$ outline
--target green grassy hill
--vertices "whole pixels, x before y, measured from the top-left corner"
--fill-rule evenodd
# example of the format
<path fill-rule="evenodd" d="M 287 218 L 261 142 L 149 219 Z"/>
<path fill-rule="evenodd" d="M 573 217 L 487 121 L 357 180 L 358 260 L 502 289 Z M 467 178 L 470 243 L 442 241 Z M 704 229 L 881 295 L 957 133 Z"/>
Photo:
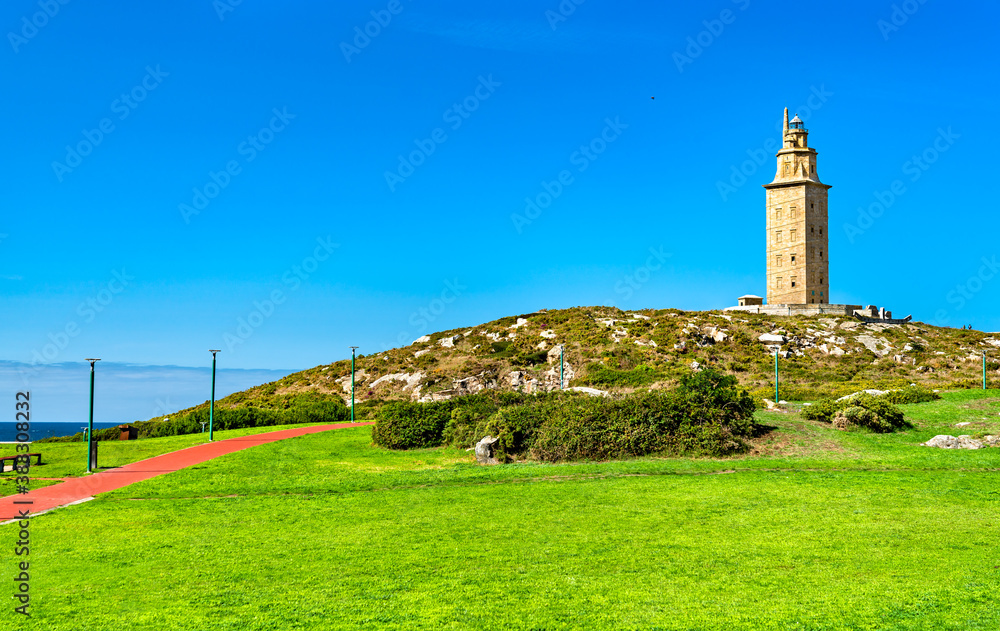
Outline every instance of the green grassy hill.
<path fill-rule="evenodd" d="M 779 350 L 783 400 L 809 400 L 873 387 L 899 387 L 915 383 L 938 389 L 981 387 L 982 351 L 995 353 L 987 365 L 991 384 L 1000 381 L 996 357 L 1000 350 L 1000 334 L 937 327 L 921 323 L 902 325 L 867 325 L 845 317 L 783 317 L 712 311 L 691 313 L 674 309 L 626 311 L 608 307 L 579 307 L 507 317 L 480 325 L 443 331 L 422 337 L 409 346 L 357 357 L 356 378 L 357 417 L 368 418 L 373 407 L 386 400 L 435 400 L 492 388 L 533 392 L 559 388 L 559 344 L 565 345 L 565 375 L 567 387 L 590 387 L 611 392 L 668 387 L 695 367 L 711 367 L 734 375 L 759 399 L 773 396 L 773 349 Z M 305 399 L 316 401 L 350 398 L 350 359 L 291 374 L 283 379 L 231 395 L 216 403 L 222 409 L 247 406 L 283 410 Z M 782 342 L 759 341 L 763 334 L 781 336 Z M 205 404 L 169 416 L 174 417 L 203 408 Z"/>

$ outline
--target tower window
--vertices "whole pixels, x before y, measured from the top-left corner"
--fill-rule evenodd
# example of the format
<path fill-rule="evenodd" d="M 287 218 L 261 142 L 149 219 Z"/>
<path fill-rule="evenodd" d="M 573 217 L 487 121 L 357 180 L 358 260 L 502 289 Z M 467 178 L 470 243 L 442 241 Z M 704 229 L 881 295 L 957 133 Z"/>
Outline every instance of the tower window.
<path fill-rule="evenodd" d="M 814 205 L 812 202 L 810 205 L 811 209 L 814 209 Z"/>
<path fill-rule="evenodd" d="M 815 291 L 812 291 L 811 294 L 813 296 L 815 296 Z"/>
<path fill-rule="evenodd" d="M 791 263 L 794 265 L 796 261 L 796 254 L 792 254 L 790 257 Z"/>
<path fill-rule="evenodd" d="M 792 278 L 791 276 L 791 287 L 795 288 L 796 284 L 797 277 L 793 276 Z"/>
<path fill-rule="evenodd" d="M 782 257 L 781 255 L 777 255 L 776 258 L 776 267 L 782 267 Z"/>
<path fill-rule="evenodd" d="M 776 243 L 781 243 L 782 241 L 782 231 L 779 230 L 775 232 L 775 239 Z"/>
<path fill-rule="evenodd" d="M 777 277 L 776 280 L 776 285 L 779 290 L 784 288 L 783 283 L 783 277 Z"/>
<path fill-rule="evenodd" d="M 812 165 L 811 167 L 811 171 L 814 175 L 815 173 L 815 165 Z"/>
<path fill-rule="evenodd" d="M 810 233 L 814 233 L 814 227 L 812 226 L 810 226 Z"/>
<path fill-rule="evenodd" d="M 820 281 L 819 279 L 820 284 L 823 284 L 823 277 L 820 277 Z"/>
<path fill-rule="evenodd" d="M 823 258 L 823 251 L 820 251 L 819 254 L 819 258 Z"/>
<path fill-rule="evenodd" d="M 781 210 L 780 208 L 775 211 L 775 219 L 776 221 L 780 221 L 781 219 Z"/>
<path fill-rule="evenodd" d="M 823 230 L 821 227 L 819 230 L 819 234 L 821 235 L 823 234 Z"/>
<path fill-rule="evenodd" d="M 795 242 L 796 240 L 796 230 L 790 230 L 790 242 Z"/>
<path fill-rule="evenodd" d="M 795 206 L 791 206 L 790 209 L 790 217 L 791 219 L 795 219 L 797 214 L 796 211 L 797 211 L 797 207 Z"/>

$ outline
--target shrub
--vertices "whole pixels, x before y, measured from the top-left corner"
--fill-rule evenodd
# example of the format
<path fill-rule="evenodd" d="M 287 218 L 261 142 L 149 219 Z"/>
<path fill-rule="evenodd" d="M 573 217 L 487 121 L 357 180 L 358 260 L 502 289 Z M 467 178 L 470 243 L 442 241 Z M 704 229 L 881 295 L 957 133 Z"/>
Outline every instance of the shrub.
<path fill-rule="evenodd" d="M 621 370 L 599 365 L 591 365 L 586 375 L 582 382 L 589 385 L 607 387 L 642 387 L 653 383 L 658 380 L 659 374 L 652 367 L 641 365 L 629 370 Z"/>
<path fill-rule="evenodd" d="M 395 449 L 435 446 L 443 443 L 461 447 L 470 446 L 487 434 L 499 437 L 498 453 L 508 458 L 532 456 L 549 461 L 630 457 L 655 453 L 723 455 L 742 450 L 745 445 L 740 439 L 754 432 L 753 401 L 745 391 L 737 389 L 735 378 L 708 370 L 683 376 L 680 385 L 673 391 L 646 392 L 610 398 L 563 392 L 529 395 L 518 393 L 490 391 L 437 403 L 386 403 L 378 410 L 373 435 L 376 444 Z"/>
<path fill-rule="evenodd" d="M 867 428 L 873 431 L 881 433 L 891 432 L 906 425 L 902 411 L 883 398 L 866 394 L 862 394 L 844 402 L 845 406 L 840 413 L 849 425 L 854 425 Z"/>
<path fill-rule="evenodd" d="M 553 410 L 549 419 L 538 425 L 532 452 L 537 458 L 550 461 L 633 457 L 659 453 L 722 456 L 741 451 L 746 448 L 741 438 L 752 435 L 754 403 L 745 391 L 737 390 L 735 378 L 708 370 L 683 376 L 677 390 L 639 393 L 618 398 L 599 398 L 582 401 Z"/>
<path fill-rule="evenodd" d="M 891 391 L 881 397 L 890 403 L 898 405 L 903 404 L 910 404 L 928 402 L 942 398 L 936 393 L 928 389 L 917 386 L 913 386 L 905 388 Z"/>
<path fill-rule="evenodd" d="M 376 421 L 372 434 L 375 444 L 392 449 L 406 449 L 439 446 L 442 441 L 444 428 L 450 417 L 452 406 L 450 401 L 423 403 L 393 401 L 385 404 L 379 408 L 375 415 Z"/>
<path fill-rule="evenodd" d="M 890 432 L 908 425 L 904 419 L 904 413 L 883 396 L 875 396 L 863 393 L 842 401 L 823 400 L 803 409 L 802 415 L 808 419 L 845 425 L 853 425 L 866 428 L 876 432 Z"/>
<path fill-rule="evenodd" d="M 802 416 L 810 420 L 815 420 L 829 423 L 840 408 L 840 404 L 832 399 L 824 399 L 802 409 Z"/>

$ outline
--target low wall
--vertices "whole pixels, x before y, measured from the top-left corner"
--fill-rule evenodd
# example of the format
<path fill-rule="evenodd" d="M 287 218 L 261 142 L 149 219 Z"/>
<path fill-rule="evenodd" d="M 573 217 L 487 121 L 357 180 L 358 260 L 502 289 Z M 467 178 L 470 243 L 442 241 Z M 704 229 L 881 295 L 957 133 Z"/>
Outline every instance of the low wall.
<path fill-rule="evenodd" d="M 853 317 L 854 311 L 863 309 L 861 305 L 830 304 L 777 304 L 773 305 L 751 306 L 737 306 L 725 308 L 726 312 L 734 311 L 779 316 L 804 316 L 825 315 Z"/>

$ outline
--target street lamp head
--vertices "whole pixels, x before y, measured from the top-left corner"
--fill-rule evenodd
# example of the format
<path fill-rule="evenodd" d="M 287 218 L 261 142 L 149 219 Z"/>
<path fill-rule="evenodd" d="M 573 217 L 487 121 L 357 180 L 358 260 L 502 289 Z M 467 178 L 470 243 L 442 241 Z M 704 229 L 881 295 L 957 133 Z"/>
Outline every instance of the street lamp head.
<path fill-rule="evenodd" d="M 85 361 L 89 362 L 93 362 L 100 361 L 102 360 L 99 358 L 86 358 Z"/>
<path fill-rule="evenodd" d="M 209 352 L 213 353 L 213 355 L 219 352 L 221 352 L 221 349 L 209 349 Z"/>

